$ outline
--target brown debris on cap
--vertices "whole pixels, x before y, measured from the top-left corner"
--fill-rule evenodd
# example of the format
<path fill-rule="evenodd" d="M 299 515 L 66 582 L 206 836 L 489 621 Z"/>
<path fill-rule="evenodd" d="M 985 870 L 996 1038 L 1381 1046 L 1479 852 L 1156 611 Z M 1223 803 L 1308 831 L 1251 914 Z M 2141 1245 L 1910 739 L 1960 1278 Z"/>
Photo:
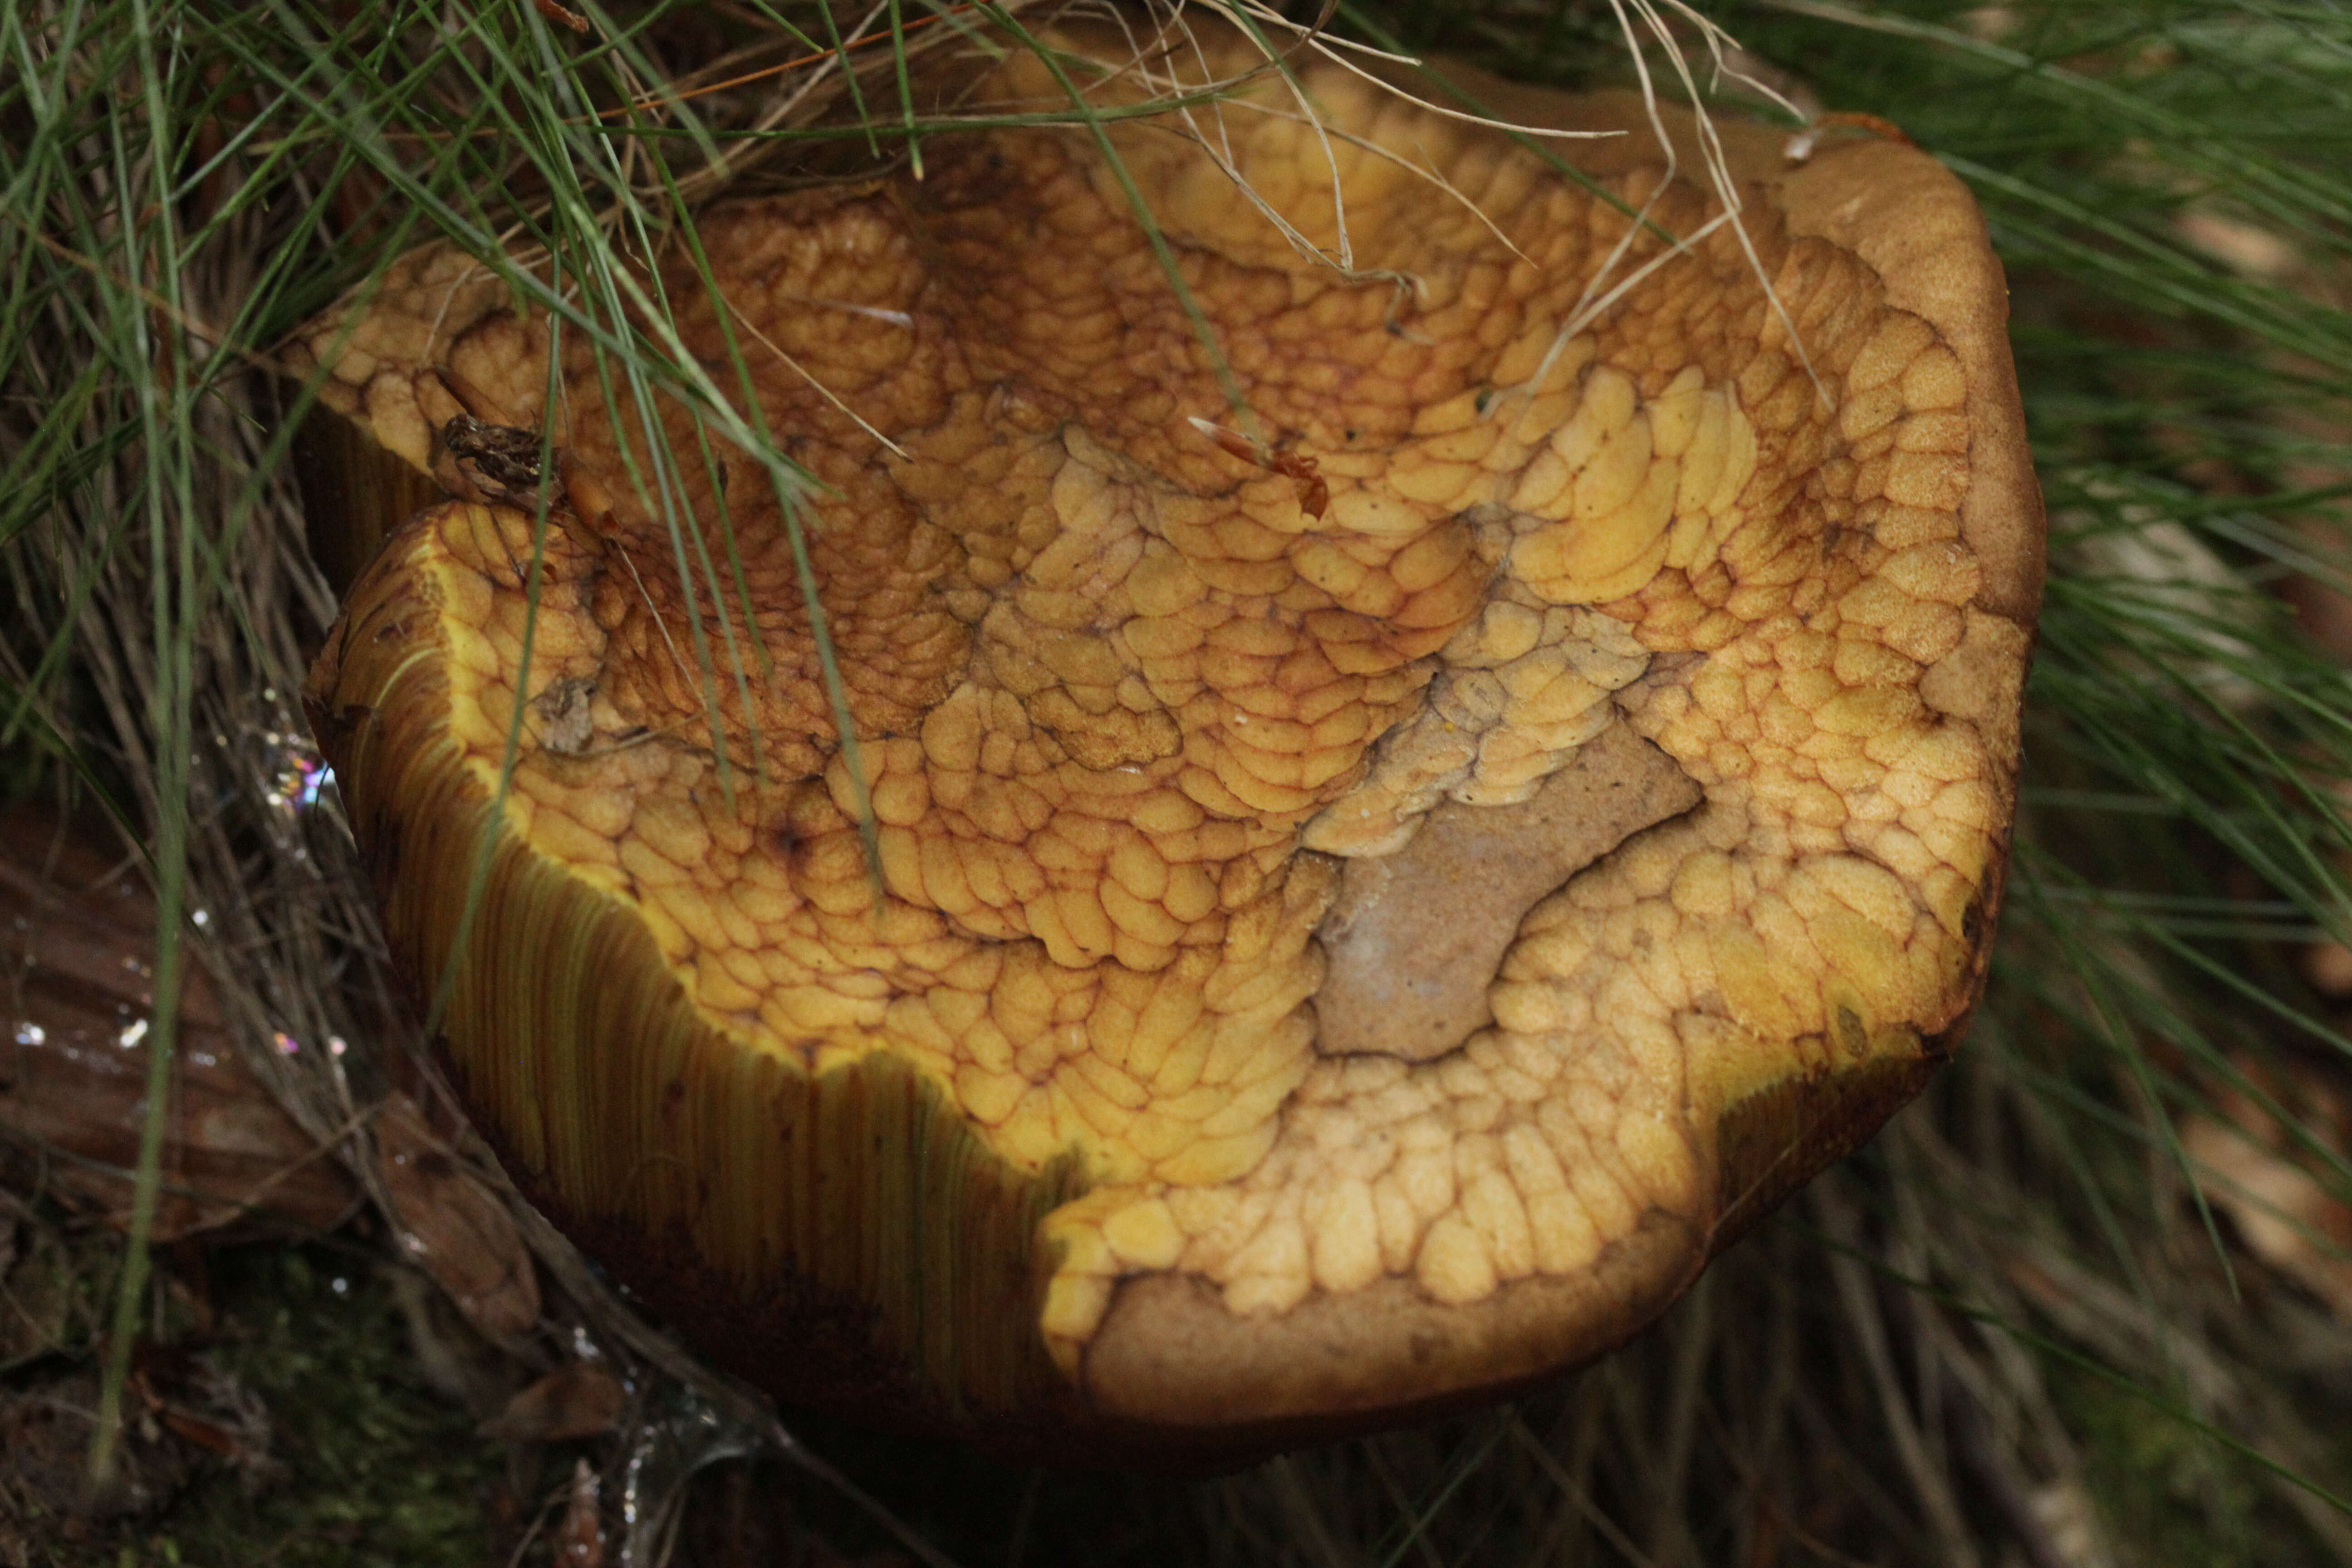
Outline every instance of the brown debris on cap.
<path fill-rule="evenodd" d="M 1696 784 L 1660 752 L 1622 725 L 1602 731 L 1525 802 L 1486 806 L 1445 799 L 1430 810 L 1407 845 L 1393 853 L 1349 858 L 1317 935 L 1328 960 L 1325 979 L 1316 996 L 1318 1048 L 1328 1054 L 1375 1054 L 1418 1061 L 1443 1056 L 1494 1020 L 1486 994 L 1528 910 L 1636 832 L 1683 814 L 1702 798 Z"/>
<path fill-rule="evenodd" d="M 523 714 L 484 903 L 455 972 L 446 1044 L 468 1098 L 527 1186 L 651 1304 L 721 1361 L 797 1399 L 1052 1452 L 1212 1455 L 1399 1416 L 1595 1355 L 1654 1315 L 1732 1234 L 1906 1099 L 1956 1038 L 1980 985 L 2011 811 L 2018 703 L 2040 578 L 2040 520 L 2005 344 L 2003 283 L 1965 189 L 1907 146 L 1844 141 L 1789 162 L 1781 136 L 1726 127 L 1745 242 L 1704 185 L 1666 174 L 1639 103 L 1475 85 L 1515 119 L 1632 130 L 1610 142 L 1546 143 L 1599 184 L 1598 196 L 1506 137 L 1431 113 L 1338 69 L 1306 68 L 1327 139 L 1271 84 L 1247 89 L 1259 110 L 1113 121 L 1110 133 L 1248 405 L 1237 414 L 1113 175 L 1084 133 L 1002 130 L 926 144 L 927 177 L 713 207 L 698 226 L 717 298 L 681 258 L 661 279 L 688 351 L 715 366 L 741 341 L 766 425 L 825 491 L 799 504 L 864 769 L 839 742 L 774 483 L 751 456 L 713 438 L 714 469 L 680 405 L 608 406 L 586 347 L 567 344 L 548 408 L 550 334 L 481 267 L 443 249 L 404 260 L 364 316 L 312 328 L 331 406 L 420 474 L 478 422 L 552 435 L 571 501 L 549 515 L 528 671 L 520 660 L 535 519 L 482 488 L 420 515 L 357 584 L 308 694 L 383 891 L 391 938 L 428 975 L 448 958 L 516 712 Z M 673 510 L 729 566 L 725 594 L 680 576 L 665 505 L 636 489 L 649 423 L 676 454 Z M 1016 58 L 983 97 L 1057 102 L 1043 68 Z M 1239 70 L 1245 46 L 1208 35 L 1209 68 Z M 871 802 L 881 899 L 857 820 Z"/>

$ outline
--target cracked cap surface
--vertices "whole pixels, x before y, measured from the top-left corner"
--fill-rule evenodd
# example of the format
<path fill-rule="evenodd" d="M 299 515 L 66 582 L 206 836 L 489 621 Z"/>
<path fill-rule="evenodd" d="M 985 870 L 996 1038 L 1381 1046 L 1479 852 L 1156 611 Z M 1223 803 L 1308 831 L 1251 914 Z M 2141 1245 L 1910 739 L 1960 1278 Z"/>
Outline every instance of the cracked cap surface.
<path fill-rule="evenodd" d="M 714 207 L 699 225 L 717 292 L 680 257 L 663 275 L 685 345 L 728 386 L 730 334 L 781 447 L 829 489 L 803 506 L 808 550 L 861 743 L 862 780 L 838 742 L 778 498 L 765 470 L 666 399 L 609 402 L 585 344 L 565 345 L 550 409 L 547 324 L 454 252 L 408 257 L 357 322 L 333 315 L 305 335 L 335 408 L 461 493 L 398 536 L 355 591 L 310 689 L 404 952 L 428 967 L 449 951 L 473 841 L 522 713 L 492 885 L 447 1016 L 454 1065 L 510 1157 L 550 1205 L 639 1260 L 632 1284 L 787 1390 L 974 1431 L 1035 1422 L 1160 1433 L 1307 1431 L 1528 1376 L 1609 1346 L 1664 1304 L 1733 1226 L 1873 1129 L 1957 1034 L 1979 986 L 2011 809 L 2019 695 L 2040 581 L 2040 522 L 2005 342 L 2003 284 L 1965 191 L 1923 153 L 1860 141 L 1784 163 L 1776 136 L 1727 127 L 1752 252 L 1645 135 L 1549 145 L 1595 180 L 1597 195 L 1507 140 L 1311 68 L 1327 140 L 1260 86 L 1244 108 L 1111 129 L 1255 418 L 1255 447 L 1110 171 L 1083 132 L 995 132 L 930 144 L 927 178 Z M 550 427 L 572 465 L 526 616 L 534 522 L 474 428 Z M 1479 81 L 1487 100 L 1526 122 L 1643 126 L 1630 100 L 1569 100 Z M 898 1106 L 887 1160 L 845 1131 L 848 1101 Z M 837 1379 L 767 1365 L 847 1340 Z M 1041 67 L 1014 63 L 993 96 L 1053 100 Z M 1335 164 L 1355 274 L 1293 246 L 1336 247 Z M 878 824 L 879 902 L 857 817 Z"/>

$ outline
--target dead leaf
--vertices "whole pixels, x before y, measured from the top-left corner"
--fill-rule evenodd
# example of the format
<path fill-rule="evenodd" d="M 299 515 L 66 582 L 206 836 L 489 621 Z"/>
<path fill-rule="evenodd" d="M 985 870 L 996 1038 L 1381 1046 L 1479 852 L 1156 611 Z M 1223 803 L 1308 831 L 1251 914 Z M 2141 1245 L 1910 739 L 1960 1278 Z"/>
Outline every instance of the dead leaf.
<path fill-rule="evenodd" d="M 381 1172 L 392 1200 L 403 1255 L 442 1286 L 477 1328 L 498 1342 L 529 1332 L 541 1316 L 541 1293 L 530 1252 L 504 1200 L 431 1131 L 416 1102 L 396 1090 L 383 1102 L 373 1124 Z"/>
<path fill-rule="evenodd" d="M 590 24 L 587 17 L 556 3 L 552 0 L 533 0 L 534 6 L 541 16 L 577 33 L 584 34 L 590 31 Z"/>
<path fill-rule="evenodd" d="M 72 1156 L 45 1162 L 47 1179 L 64 1195 L 124 1222 L 146 1113 L 147 1034 L 153 1007 L 155 910 L 151 895 L 100 834 L 68 824 L 55 813 L 18 805 L 0 817 L 0 1132 L 37 1152 Z M 287 1114 L 237 1051 L 210 975 L 192 963 L 183 985 L 173 1093 L 163 1155 L 164 1187 L 153 1230 L 159 1243 L 206 1230 L 320 1232 L 337 1227 L 357 1206 L 358 1190 L 343 1168 Z"/>
<path fill-rule="evenodd" d="M 610 1370 L 597 1362 L 573 1362 L 557 1369 L 516 1394 L 499 1415 L 482 1426 L 483 1435 L 509 1441 L 543 1443 L 595 1436 L 614 1428 L 626 1403 L 625 1390 Z"/>
<path fill-rule="evenodd" d="M 563 1568 L 604 1568 L 604 1544 L 600 1514 L 600 1489 L 597 1474 L 584 1458 L 576 1460 L 564 1514 L 552 1541 L 554 1561 Z"/>
<path fill-rule="evenodd" d="M 71 1237 L 58 1226 L 27 1215 L 17 1223 L 14 1257 L 0 1276 L 0 1368 L 9 1368 L 59 1352 L 77 1353 L 92 1345 L 100 1336 L 104 1314 L 102 1283 L 118 1265 L 119 1243 L 92 1231 Z"/>
<path fill-rule="evenodd" d="M 2208 1201 L 2229 1216 L 2250 1252 L 2324 1300 L 2338 1316 L 2352 1321 L 2352 1205 L 2329 1191 L 2305 1163 L 2309 1154 L 2294 1145 L 2273 1115 L 2243 1093 L 2227 1089 L 2216 1096 L 2213 1114 L 2199 1113 L 2183 1119 L 2180 1134 L 2184 1151 L 2215 1177 L 2203 1186 Z M 2250 1073 L 2341 1158 L 2352 1145 L 2352 1102 L 2315 1070 L 2304 1068 L 2278 1077 Z"/>
<path fill-rule="evenodd" d="M 166 1505 L 187 1482 L 196 1456 L 159 1426 L 142 1420 L 125 1420 L 117 1464 L 105 1483 L 92 1489 L 87 1462 L 100 1397 L 95 1373 L 79 1373 L 24 1390 L 0 1393 L 0 1495 L 29 1501 L 37 1513 L 61 1521 L 104 1521 L 148 1514 Z"/>

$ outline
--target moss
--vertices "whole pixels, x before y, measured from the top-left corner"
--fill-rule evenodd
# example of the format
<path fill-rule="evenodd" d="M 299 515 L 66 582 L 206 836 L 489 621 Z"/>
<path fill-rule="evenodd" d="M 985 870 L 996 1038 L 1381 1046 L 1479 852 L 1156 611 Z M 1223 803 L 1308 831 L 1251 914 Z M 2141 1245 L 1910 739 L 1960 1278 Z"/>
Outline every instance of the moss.
<path fill-rule="evenodd" d="M 340 1568 L 417 1568 L 440 1563 L 478 1564 L 488 1556 L 489 1529 L 484 1504 L 502 1466 L 498 1446 L 475 1435 L 470 1416 L 424 1384 L 388 1279 L 375 1266 L 313 1249 L 237 1254 L 229 1262 L 231 1336 L 215 1358 L 270 1407 L 276 1455 L 291 1469 L 284 1484 L 250 1501 L 224 1485 L 193 1489 L 173 1518 L 171 1533 L 206 1548 L 190 1560 L 290 1568 L 314 1563 Z"/>
<path fill-rule="evenodd" d="M 492 1558 L 491 1494 L 504 1467 L 499 1446 L 475 1434 L 470 1415 L 425 1385 L 390 1281 L 374 1262 L 315 1247 L 226 1249 L 211 1255 L 215 1334 L 201 1347 L 209 1362 L 268 1409 L 271 1468 L 267 1484 L 254 1486 L 225 1458 L 203 1458 L 171 1503 L 158 1514 L 114 1526 L 69 1527 L 56 1517 L 23 1521 L 37 1568 L 128 1568 L 155 1564 L 234 1564 L 237 1568 L 477 1568 Z"/>
<path fill-rule="evenodd" d="M 2276 1503 L 2276 1494 L 2252 1461 L 2231 1452 L 2186 1423 L 2152 1414 L 2147 1402 L 2105 1380 L 2069 1367 L 2053 1372 L 2053 1392 L 2081 1437 L 2090 1488 L 2123 1559 L 2150 1568 L 2254 1568 L 2321 1560 L 2317 1546 Z"/>

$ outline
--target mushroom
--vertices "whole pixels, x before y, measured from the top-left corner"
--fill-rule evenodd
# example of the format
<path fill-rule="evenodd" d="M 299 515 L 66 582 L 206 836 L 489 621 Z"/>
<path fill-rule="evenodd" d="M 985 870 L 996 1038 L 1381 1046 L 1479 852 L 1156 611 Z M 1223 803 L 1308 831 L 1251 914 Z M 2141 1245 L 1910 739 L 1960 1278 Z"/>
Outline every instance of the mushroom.
<path fill-rule="evenodd" d="M 525 1187 L 647 1303 L 721 1363 L 791 1398 L 1064 1456 L 1225 1457 L 1472 1399 L 1603 1352 L 1657 1313 L 1727 1242 L 1911 1096 L 1956 1042 L 1980 986 L 2005 851 L 2042 540 L 1993 258 L 1964 187 L 1916 149 L 1861 137 L 1785 159 L 1778 134 L 1723 127 L 1741 216 L 1666 164 L 1640 101 L 1475 85 L 1517 121 L 1632 132 L 1535 149 L 1319 65 L 1299 73 L 1328 136 L 1271 80 L 1223 110 L 1102 121 L 1183 277 L 1180 300 L 1090 131 L 987 130 L 928 143 L 926 175 L 713 205 L 698 226 L 714 290 L 681 249 L 660 270 L 687 351 L 718 367 L 740 343 L 766 426 L 824 488 L 799 513 L 858 745 L 841 743 L 782 509 L 757 459 L 698 430 L 678 402 L 614 400 L 576 333 L 550 377 L 547 321 L 446 247 L 404 258 L 373 299 L 308 331 L 330 403 L 397 461 L 456 491 L 398 533 L 353 589 L 308 692 L 399 951 L 446 996 L 445 1044 L 462 1088 Z M 486 466 L 480 431 L 545 429 L 569 479 L 537 489 L 535 440 Z M 1061 101 L 1043 66 L 1018 57 L 984 88 L 1002 101 Z M 1192 70 L 1238 70 L 1243 46 L 1212 36 Z M 1107 64 L 1097 102 L 1143 91 Z"/>

